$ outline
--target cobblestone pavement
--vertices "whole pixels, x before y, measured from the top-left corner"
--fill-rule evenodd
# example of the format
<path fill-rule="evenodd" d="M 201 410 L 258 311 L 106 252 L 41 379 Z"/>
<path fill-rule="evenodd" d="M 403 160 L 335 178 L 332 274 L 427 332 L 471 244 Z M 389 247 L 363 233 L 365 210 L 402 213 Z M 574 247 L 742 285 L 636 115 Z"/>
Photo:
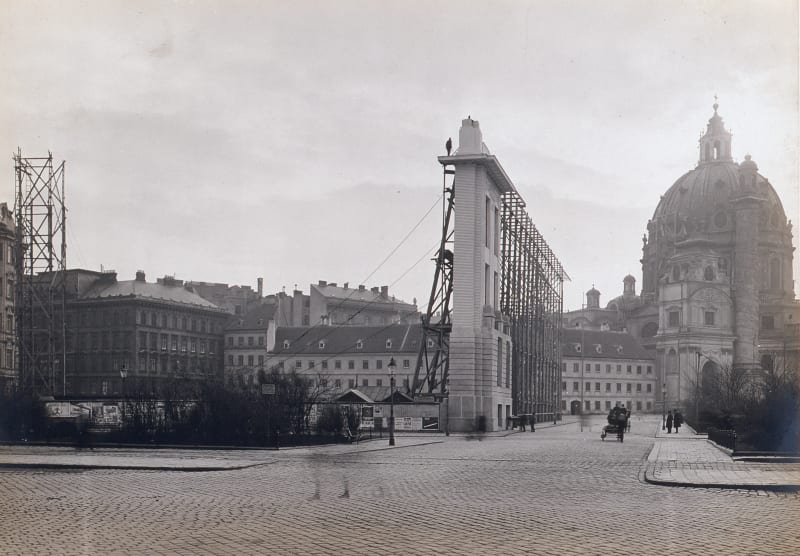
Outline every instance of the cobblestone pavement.
<path fill-rule="evenodd" d="M 5 526 L 0 529 L 0 551 L 11 554 L 606 554 L 800 554 L 800 497 L 797 493 L 665 487 L 644 483 L 643 476 L 654 440 L 655 422 L 634 421 L 634 429 L 622 443 L 599 440 L 600 422 L 587 424 L 582 434 L 574 424 L 476 441 L 453 435 L 442 442 L 407 447 L 399 436 L 397 448 L 383 450 L 374 442 L 355 447 L 290 450 L 269 454 L 274 463 L 241 469 L 200 473 L 124 470 L 58 471 L 0 470 L 0 511 Z"/>

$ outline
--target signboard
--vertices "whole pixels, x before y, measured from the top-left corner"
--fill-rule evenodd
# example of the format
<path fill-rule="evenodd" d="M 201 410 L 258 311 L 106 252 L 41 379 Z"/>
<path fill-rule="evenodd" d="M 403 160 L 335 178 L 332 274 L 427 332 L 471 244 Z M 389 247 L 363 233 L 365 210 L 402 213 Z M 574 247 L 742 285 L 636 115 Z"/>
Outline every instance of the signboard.
<path fill-rule="evenodd" d="M 361 416 L 362 420 L 368 419 L 372 420 L 375 414 L 373 406 L 362 406 L 361 409 Z"/>
<path fill-rule="evenodd" d="M 374 406 L 374 412 L 373 416 L 376 417 L 383 417 L 383 408 L 380 406 Z"/>
<path fill-rule="evenodd" d="M 261 387 L 261 391 L 262 395 L 273 395 L 276 393 L 276 389 L 275 384 L 262 384 Z"/>
<path fill-rule="evenodd" d="M 76 418 L 80 415 L 89 416 L 90 411 L 89 408 L 83 407 L 67 402 L 47 402 L 45 405 L 48 417 L 55 418 Z"/>
<path fill-rule="evenodd" d="M 372 418 L 362 418 L 359 428 L 364 429 L 370 429 L 368 430 L 374 429 L 374 419 Z"/>
<path fill-rule="evenodd" d="M 421 424 L 423 430 L 439 430 L 439 421 L 438 417 L 422 417 Z"/>

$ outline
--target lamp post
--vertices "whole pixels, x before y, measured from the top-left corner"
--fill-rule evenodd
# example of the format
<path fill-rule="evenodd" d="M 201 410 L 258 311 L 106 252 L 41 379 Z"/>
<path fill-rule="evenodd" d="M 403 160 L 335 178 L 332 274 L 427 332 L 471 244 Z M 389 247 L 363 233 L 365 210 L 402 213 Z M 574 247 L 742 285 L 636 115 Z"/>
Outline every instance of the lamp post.
<path fill-rule="evenodd" d="M 662 431 L 666 429 L 665 423 L 666 421 L 666 384 L 662 382 Z"/>
<path fill-rule="evenodd" d="M 126 380 L 128 373 L 127 365 L 124 362 L 120 369 L 120 374 L 122 385 L 123 407 L 122 413 L 124 418 L 126 406 Z"/>
<path fill-rule="evenodd" d="M 558 395 L 558 391 L 554 389 L 553 396 L 553 424 L 556 425 L 557 423 L 557 415 Z"/>
<path fill-rule="evenodd" d="M 392 357 L 388 365 L 390 373 L 390 411 L 389 434 L 389 446 L 395 446 L 394 427 L 394 400 L 395 378 L 394 373 L 396 369 L 396 364 L 394 358 Z"/>

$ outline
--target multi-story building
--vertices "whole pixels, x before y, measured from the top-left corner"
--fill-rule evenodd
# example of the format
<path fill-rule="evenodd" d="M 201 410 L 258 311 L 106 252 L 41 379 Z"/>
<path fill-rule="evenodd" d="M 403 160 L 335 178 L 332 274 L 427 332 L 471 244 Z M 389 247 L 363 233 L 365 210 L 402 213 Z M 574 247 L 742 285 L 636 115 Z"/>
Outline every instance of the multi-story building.
<path fill-rule="evenodd" d="M 274 319 L 278 304 L 274 298 L 267 298 L 243 315 L 236 315 L 228 318 L 224 328 L 224 375 L 227 384 L 253 384 L 259 371 L 266 371 L 265 362 L 269 354 L 268 339 L 271 333 L 274 345 L 275 323 Z"/>
<path fill-rule="evenodd" d="M 14 288 L 16 281 L 15 261 L 16 229 L 13 212 L 8 208 L 7 203 L 0 203 L 0 392 L 10 390 L 17 381 L 18 376 L 15 345 Z"/>
<path fill-rule="evenodd" d="M 195 293 L 231 314 L 238 315 L 244 315 L 253 305 L 257 304 L 262 297 L 263 291 L 263 278 L 259 277 L 257 280 L 258 286 L 256 292 L 249 286 L 230 285 L 223 283 L 213 283 L 193 281 L 187 281 L 186 283 Z"/>
<path fill-rule="evenodd" d="M 279 307 L 276 317 L 278 326 L 291 326 L 295 327 L 319 325 L 379 325 L 395 323 L 416 323 L 420 321 L 420 316 L 416 306 L 416 298 L 411 304 L 390 296 L 388 286 L 366 288 L 364 284 L 352 289 L 346 281 L 341 287 L 337 283 L 321 280 L 316 284 L 311 284 L 308 296 L 300 290 L 294 289 L 292 296 L 282 293 L 277 294 Z"/>
<path fill-rule="evenodd" d="M 144 271 L 137 272 L 134 280 L 118 281 L 116 273 L 73 269 L 67 271 L 65 315 L 66 362 L 62 388 L 56 388 L 55 393 L 77 396 L 120 395 L 123 389 L 121 370 L 127 371 L 128 394 L 142 388 L 157 392 L 168 380 L 189 383 L 202 380 L 221 379 L 223 327 L 228 315 L 221 309 L 192 291 L 191 287 L 171 277 L 164 277 L 156 283 L 146 283 Z"/>
<path fill-rule="evenodd" d="M 262 318 L 268 326 L 265 337 L 267 343 L 263 368 L 267 370 L 276 369 L 287 372 L 293 370 L 306 377 L 316 385 L 329 388 L 334 392 L 362 386 L 390 386 L 389 362 L 393 358 L 396 364 L 395 379 L 398 390 L 407 391 L 414 375 L 414 368 L 421 338 L 421 327 L 416 324 L 393 324 L 382 326 L 328 326 L 306 327 L 274 327 L 274 321 L 266 321 L 269 310 L 265 308 Z M 240 335 L 244 338 L 243 343 L 248 345 L 252 336 L 254 345 L 258 343 L 258 326 L 240 331 L 228 330 L 228 337 L 235 337 L 234 344 L 238 344 Z M 241 375 L 245 383 L 253 383 L 259 367 L 257 355 L 253 354 L 256 368 L 251 370 L 246 364 Z M 239 354 L 238 348 L 234 346 L 236 362 L 239 356 L 246 357 L 250 355 Z M 232 373 L 235 377 L 238 371 L 234 368 Z"/>
<path fill-rule="evenodd" d="M 562 411 L 573 414 L 584 413 L 606 413 L 617 404 L 623 405 L 636 412 L 656 412 L 656 401 L 660 395 L 654 357 L 640 345 L 634 337 L 624 332 L 572 328 L 564 330 L 562 353 L 562 381 L 561 385 Z"/>

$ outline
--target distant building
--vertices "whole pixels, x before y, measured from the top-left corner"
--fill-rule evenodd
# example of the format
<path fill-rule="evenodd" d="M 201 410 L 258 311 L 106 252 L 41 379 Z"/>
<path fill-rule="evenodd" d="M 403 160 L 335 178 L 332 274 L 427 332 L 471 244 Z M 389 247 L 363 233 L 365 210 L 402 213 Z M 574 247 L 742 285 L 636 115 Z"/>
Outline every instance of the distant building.
<path fill-rule="evenodd" d="M 273 299 L 267 299 L 256 305 L 243 315 L 236 315 L 228 318 L 224 330 L 225 339 L 224 356 L 224 375 L 227 384 L 252 385 L 257 378 L 260 371 L 265 371 L 265 360 L 268 355 L 268 345 L 274 344 L 275 324 L 274 318 L 277 308 L 277 301 Z M 273 340 L 270 344 L 268 339 L 271 332 Z"/>
<path fill-rule="evenodd" d="M 138 271 L 134 280 L 119 281 L 115 272 L 98 272 L 80 269 L 67 270 L 66 285 L 66 374 L 63 384 L 67 396 L 119 396 L 122 392 L 121 369 L 128 372 L 126 386 L 129 395 L 142 388 L 148 392 L 159 390 L 167 380 L 192 381 L 221 379 L 223 326 L 228 316 L 222 309 L 193 292 L 191 287 L 169 276 L 159 279 L 156 284 L 146 282 L 144 272 Z"/>
<path fill-rule="evenodd" d="M 406 393 L 413 378 L 421 333 L 421 326 L 416 324 L 391 324 L 380 326 L 342 326 L 286 327 L 269 328 L 266 335 L 267 349 L 264 364 L 265 370 L 296 371 L 319 386 L 328 387 L 337 393 L 350 388 L 374 386 L 385 387 L 390 386 L 388 364 L 393 357 L 396 365 L 395 375 L 396 387 Z M 238 333 L 232 330 L 227 333 L 236 336 L 234 344 L 239 344 Z M 243 329 L 244 343 L 250 342 Z M 254 375 L 246 367 L 244 375 Z M 254 332 L 254 344 L 259 343 Z M 265 318 L 270 310 L 264 309 Z M 233 377 L 238 372 L 234 368 Z M 252 382 L 245 377 L 244 382 Z"/>
<path fill-rule="evenodd" d="M 16 228 L 13 213 L 8 207 L 7 203 L 0 203 L 0 345 L 0 388 L 0 392 L 7 392 L 17 383 L 18 375 L 15 346 L 15 319 L 14 315 L 16 274 L 15 265 Z"/>
<path fill-rule="evenodd" d="M 275 318 L 278 326 L 345 325 L 350 326 L 381 325 L 395 323 L 419 323 L 420 318 L 415 299 L 413 303 L 408 303 L 390 296 L 388 286 L 366 288 L 364 284 L 352 289 L 347 282 L 340 286 L 335 283 L 321 280 L 316 284 L 311 284 L 309 294 L 305 294 L 300 290 L 294 289 L 292 296 L 282 293 L 277 294 L 279 308 Z"/>
<path fill-rule="evenodd" d="M 192 288 L 195 293 L 231 314 L 238 315 L 244 315 L 251 306 L 259 302 L 263 294 L 263 278 L 259 277 L 257 290 L 255 291 L 249 286 L 242 286 L 236 285 L 232 286 L 222 283 L 212 283 L 192 281 L 187 281 L 186 284 Z"/>
<path fill-rule="evenodd" d="M 652 412 L 656 410 L 656 402 L 659 391 L 654 356 L 643 348 L 632 335 L 623 332 L 591 330 L 573 328 L 564 330 L 562 353 L 562 412 L 571 414 L 588 413 L 606 413 L 617 404 L 625 406 L 635 412 Z"/>

